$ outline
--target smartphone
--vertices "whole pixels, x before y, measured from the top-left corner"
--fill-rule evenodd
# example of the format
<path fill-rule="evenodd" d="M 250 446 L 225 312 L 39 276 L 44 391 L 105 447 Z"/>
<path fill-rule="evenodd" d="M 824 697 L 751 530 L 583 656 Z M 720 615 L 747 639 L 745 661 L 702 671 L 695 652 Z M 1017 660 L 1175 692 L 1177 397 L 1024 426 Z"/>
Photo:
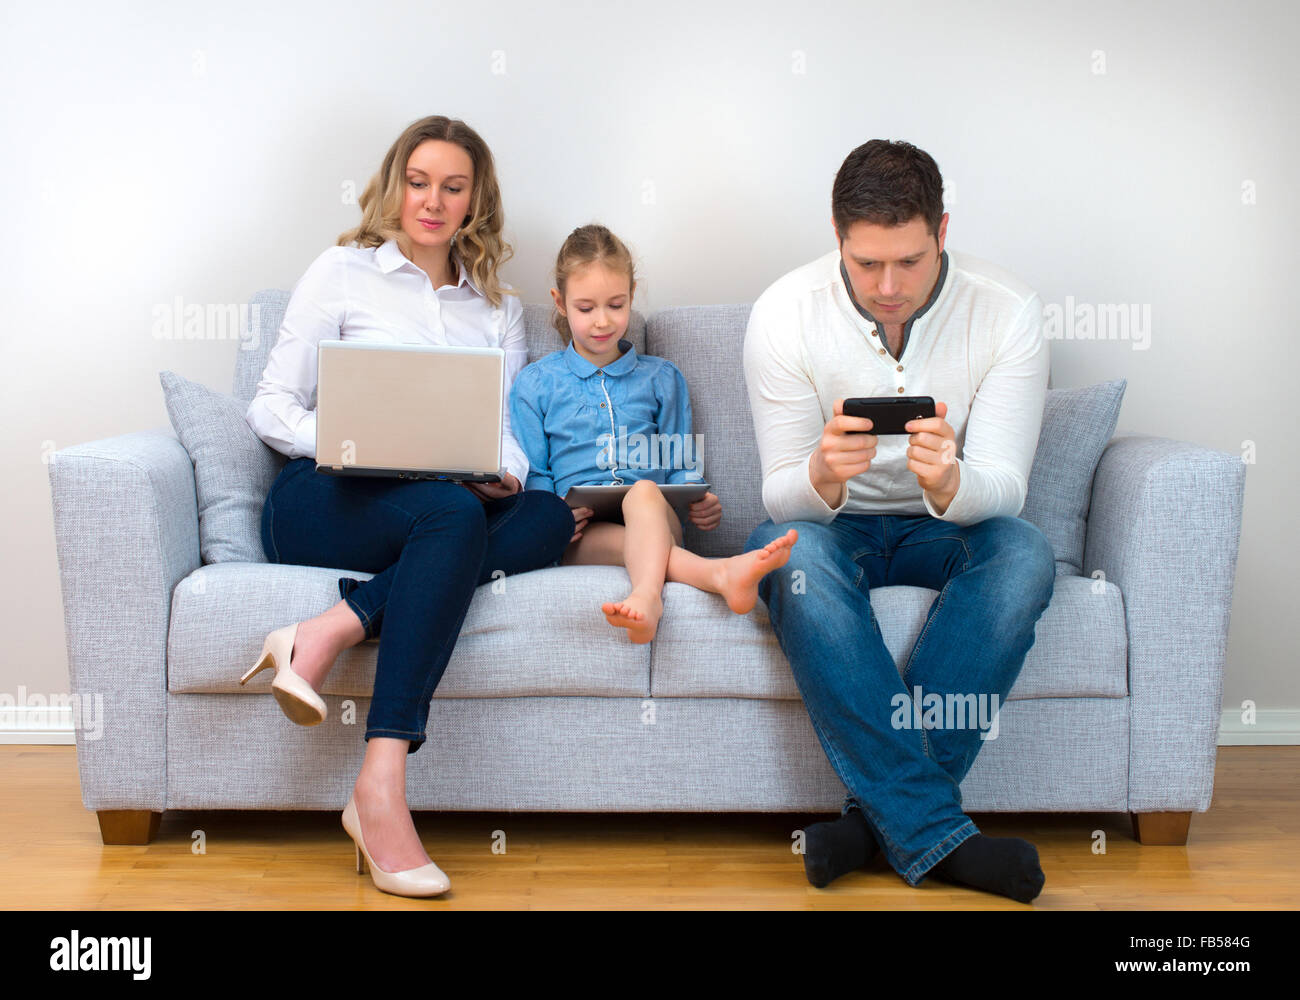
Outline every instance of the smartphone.
<path fill-rule="evenodd" d="M 870 418 L 873 427 L 867 432 L 876 435 L 909 434 L 904 425 L 914 419 L 935 417 L 935 403 L 933 397 L 927 396 L 897 397 L 857 397 L 844 400 L 843 413 L 849 416 Z"/>

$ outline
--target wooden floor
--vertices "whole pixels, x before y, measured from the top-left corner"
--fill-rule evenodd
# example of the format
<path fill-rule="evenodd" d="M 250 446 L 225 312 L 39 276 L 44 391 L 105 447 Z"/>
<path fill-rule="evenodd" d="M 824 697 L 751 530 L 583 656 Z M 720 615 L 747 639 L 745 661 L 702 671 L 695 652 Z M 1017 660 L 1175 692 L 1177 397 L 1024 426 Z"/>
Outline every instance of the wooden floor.
<path fill-rule="evenodd" d="M 168 811 L 149 846 L 103 846 L 94 814 L 81 805 L 74 747 L 0 746 L 0 787 L 5 791 L 0 820 L 0 907 L 8 909 L 255 909 L 259 908 L 622 909 L 889 909 L 1026 908 L 1010 900 L 934 881 L 911 889 L 878 857 L 873 866 L 817 891 L 805 881 L 801 859 L 791 851 L 791 832 L 824 816 L 785 814 L 585 814 L 417 813 L 416 820 L 427 850 L 452 880 L 453 891 L 435 900 L 412 900 L 381 893 L 354 869 L 353 848 L 335 812 Z M 1189 841 L 1185 847 L 1142 847 L 1132 839 L 1130 822 L 1124 814 L 974 814 L 985 834 L 1024 837 L 1038 846 L 1047 885 L 1033 906 L 1040 909 L 1294 909 L 1300 899 L 1300 747 L 1222 747 L 1219 752 L 1212 809 L 1193 816 Z M 493 853 L 493 830 L 505 831 L 505 853 Z M 1105 854 L 1093 853 L 1098 829 L 1105 834 Z M 195 831 L 203 833 L 205 853 L 192 851 Z"/>

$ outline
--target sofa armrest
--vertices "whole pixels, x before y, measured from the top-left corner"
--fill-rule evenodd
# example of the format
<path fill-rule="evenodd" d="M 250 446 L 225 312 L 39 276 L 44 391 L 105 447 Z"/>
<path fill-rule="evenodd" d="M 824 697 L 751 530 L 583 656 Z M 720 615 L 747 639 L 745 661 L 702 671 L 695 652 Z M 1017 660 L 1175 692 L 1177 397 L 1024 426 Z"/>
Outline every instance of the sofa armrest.
<path fill-rule="evenodd" d="M 1130 709 L 1129 812 L 1204 811 L 1210 806 L 1222 702 L 1222 682 L 1242 513 L 1245 467 L 1239 456 L 1172 439 L 1136 435 L 1113 438 L 1102 456 L 1094 480 L 1085 542 L 1084 573 L 1092 576 L 1099 570 L 1122 592 L 1127 626 Z"/>
<path fill-rule="evenodd" d="M 164 810 L 166 791 L 166 655 L 171 596 L 176 584 L 200 565 L 197 503 L 193 468 L 189 455 L 169 428 L 121 435 L 60 450 L 51 456 L 49 469 L 70 678 L 74 698 L 84 706 L 82 718 L 97 718 L 98 726 L 77 725 L 76 736 L 83 802 L 90 809 Z"/>

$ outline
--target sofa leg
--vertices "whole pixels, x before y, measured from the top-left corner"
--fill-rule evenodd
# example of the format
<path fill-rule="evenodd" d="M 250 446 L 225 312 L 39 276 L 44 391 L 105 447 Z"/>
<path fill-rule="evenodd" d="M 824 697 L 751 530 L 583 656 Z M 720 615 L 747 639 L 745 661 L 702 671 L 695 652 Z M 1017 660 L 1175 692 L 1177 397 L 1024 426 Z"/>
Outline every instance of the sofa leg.
<path fill-rule="evenodd" d="M 159 828 L 162 813 L 145 810 L 98 810 L 97 814 L 103 845 L 145 845 L 153 840 Z"/>
<path fill-rule="evenodd" d="M 1188 837 L 1191 813 L 1186 812 L 1131 813 L 1134 838 L 1144 845 L 1186 845 Z"/>

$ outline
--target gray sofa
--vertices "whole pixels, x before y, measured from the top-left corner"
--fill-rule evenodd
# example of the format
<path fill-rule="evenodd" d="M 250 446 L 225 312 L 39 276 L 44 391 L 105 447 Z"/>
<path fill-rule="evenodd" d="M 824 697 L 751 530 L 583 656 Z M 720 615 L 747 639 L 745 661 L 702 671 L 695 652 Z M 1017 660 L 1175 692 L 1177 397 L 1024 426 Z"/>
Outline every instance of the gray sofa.
<path fill-rule="evenodd" d="M 269 696 L 269 672 L 242 689 L 237 682 L 274 628 L 319 614 L 339 600 L 338 577 L 365 572 L 266 563 L 257 533 L 258 496 L 285 458 L 254 439 L 252 485 L 219 530 L 239 534 L 239 545 L 201 535 L 218 526 L 213 485 L 195 481 L 200 461 L 171 428 L 132 433 L 60 450 L 49 466 L 72 692 L 103 699 L 102 732 L 76 731 L 83 803 L 98 814 L 104 843 L 147 843 L 165 809 L 342 809 L 359 766 L 378 641 L 346 651 L 323 687 L 330 719 L 314 729 L 291 724 Z M 1191 814 L 1210 806 L 1245 467 L 1236 456 L 1149 435 L 1111 437 L 1119 401 L 1085 415 L 1087 391 L 1051 389 L 1024 517 L 1041 526 L 1058 552 L 1056 587 L 1025 666 L 961 791 L 967 811 L 1129 812 L 1142 842 L 1183 843 Z M 720 597 L 668 582 L 663 621 L 652 645 L 632 645 L 599 614 L 600 602 L 624 597 L 628 577 L 620 567 L 551 567 L 480 587 L 430 712 L 427 745 L 408 761 L 409 802 L 413 810 L 659 811 L 786 811 L 838 813 L 845 792 L 815 736 L 761 603 L 747 616 L 732 615 Z M 635 317 L 628 333 L 640 351 L 674 360 L 690 383 L 695 426 L 705 442 L 704 473 L 723 503 L 723 522 L 711 533 L 687 526 L 687 546 L 705 555 L 735 554 L 763 517 L 760 470 L 740 360 L 749 305 L 678 308 Z M 227 413 L 240 414 L 254 393 L 289 297 L 285 291 L 259 292 L 239 350 Z M 871 594 L 888 648 L 903 664 L 936 592 L 895 586 Z M 1094 461 L 1075 473 L 1082 509 L 1057 509 L 1064 457 L 1078 457 L 1074 435 L 1090 420 L 1102 434 Z M 525 309 L 532 360 L 561 346 L 544 306 Z"/>

